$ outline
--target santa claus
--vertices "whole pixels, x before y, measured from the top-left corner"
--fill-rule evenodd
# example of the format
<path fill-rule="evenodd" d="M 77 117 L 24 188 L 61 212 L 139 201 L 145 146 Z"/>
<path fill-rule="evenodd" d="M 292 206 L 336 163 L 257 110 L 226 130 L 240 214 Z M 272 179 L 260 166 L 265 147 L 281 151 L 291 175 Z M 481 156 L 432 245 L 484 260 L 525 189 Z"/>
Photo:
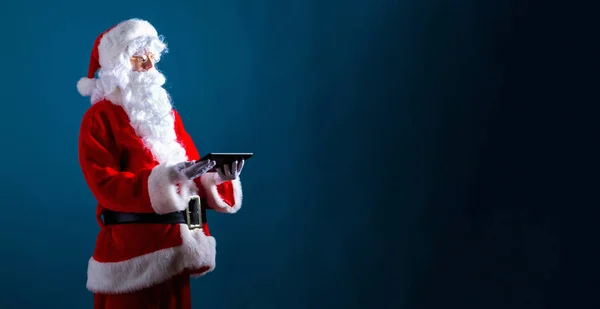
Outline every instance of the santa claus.
<path fill-rule="evenodd" d="M 93 255 L 89 261 L 87 288 L 94 293 L 94 307 L 115 309 L 190 308 L 190 277 L 200 276 L 215 269 L 216 242 L 214 237 L 210 235 L 204 210 L 209 209 L 224 213 L 236 213 L 242 204 L 242 191 L 239 175 L 245 162 L 237 162 L 213 172 L 214 162 L 201 159 L 192 140 L 184 128 L 180 116 L 173 108 L 168 94 L 163 87 L 166 78 L 154 67 L 167 47 L 149 22 L 138 19 L 131 19 L 115 25 L 97 37 L 93 48 L 87 77 L 82 78 L 76 86 L 83 96 L 91 96 L 91 106 L 82 118 L 79 143 L 79 160 L 84 177 L 98 203 L 96 214 L 100 229 Z"/>

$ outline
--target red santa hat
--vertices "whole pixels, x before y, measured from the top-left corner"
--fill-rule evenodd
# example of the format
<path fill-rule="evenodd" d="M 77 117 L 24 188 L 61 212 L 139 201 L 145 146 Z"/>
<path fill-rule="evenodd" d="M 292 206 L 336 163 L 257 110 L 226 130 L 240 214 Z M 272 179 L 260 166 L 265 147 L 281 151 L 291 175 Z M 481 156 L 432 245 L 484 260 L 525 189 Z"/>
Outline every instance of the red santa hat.
<path fill-rule="evenodd" d="M 147 21 L 139 19 L 130 19 L 113 26 L 98 36 L 95 40 L 90 59 L 87 77 L 82 77 L 77 84 L 77 89 L 82 96 L 90 96 L 94 90 L 96 81 L 95 76 L 96 71 L 103 67 L 107 68 L 114 67 L 121 64 L 120 55 L 127 51 L 129 43 L 138 38 L 143 37 L 153 37 L 158 38 L 158 34 L 155 28 Z"/>

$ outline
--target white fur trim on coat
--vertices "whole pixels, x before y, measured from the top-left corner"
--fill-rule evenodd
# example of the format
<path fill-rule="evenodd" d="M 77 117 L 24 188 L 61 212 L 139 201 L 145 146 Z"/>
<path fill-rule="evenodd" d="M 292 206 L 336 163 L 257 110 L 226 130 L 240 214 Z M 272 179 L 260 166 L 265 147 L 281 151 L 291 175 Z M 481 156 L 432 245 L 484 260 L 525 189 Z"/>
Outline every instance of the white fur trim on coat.
<path fill-rule="evenodd" d="M 164 214 L 172 212 L 182 211 L 187 207 L 189 202 L 191 189 L 196 189 L 192 181 L 182 183 L 178 186 L 173 184 L 171 177 L 171 165 L 161 164 L 154 167 L 148 179 L 148 191 L 151 204 L 154 211 L 159 214 Z"/>
<path fill-rule="evenodd" d="M 216 265 L 216 241 L 214 237 L 205 235 L 201 228 L 190 231 L 184 223 L 180 227 L 183 242 L 181 246 L 161 250 L 121 262 L 107 263 L 102 263 L 91 258 L 88 265 L 87 289 L 94 293 L 112 294 L 134 292 L 161 283 L 186 270 L 198 269 L 208 266 L 209 270 L 204 273 L 212 272 Z"/>
<path fill-rule="evenodd" d="M 207 173 L 201 176 L 201 182 L 206 192 L 206 197 L 208 205 L 213 209 L 218 212 L 225 213 L 235 213 L 241 208 L 243 196 L 242 191 L 241 182 L 239 177 L 231 181 L 232 183 L 234 198 L 234 205 L 232 206 L 228 205 L 220 196 L 218 192 L 213 173 Z"/>

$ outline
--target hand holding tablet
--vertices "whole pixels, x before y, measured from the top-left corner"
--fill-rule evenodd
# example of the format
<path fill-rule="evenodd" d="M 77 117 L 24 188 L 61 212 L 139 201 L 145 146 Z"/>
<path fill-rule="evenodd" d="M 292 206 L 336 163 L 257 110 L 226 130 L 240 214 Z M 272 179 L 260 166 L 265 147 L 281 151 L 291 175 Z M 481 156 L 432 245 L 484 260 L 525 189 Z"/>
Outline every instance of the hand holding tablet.
<path fill-rule="evenodd" d="M 219 176 L 227 176 L 227 174 L 231 174 L 236 172 L 235 170 L 241 170 L 245 161 L 253 156 L 253 153 L 209 153 L 200 159 L 202 160 L 210 160 L 216 163 L 214 167 L 208 172 L 215 172 L 222 171 L 223 175 Z M 237 160 L 237 163 L 235 167 L 233 165 Z M 229 169 L 229 171 L 226 170 Z"/>

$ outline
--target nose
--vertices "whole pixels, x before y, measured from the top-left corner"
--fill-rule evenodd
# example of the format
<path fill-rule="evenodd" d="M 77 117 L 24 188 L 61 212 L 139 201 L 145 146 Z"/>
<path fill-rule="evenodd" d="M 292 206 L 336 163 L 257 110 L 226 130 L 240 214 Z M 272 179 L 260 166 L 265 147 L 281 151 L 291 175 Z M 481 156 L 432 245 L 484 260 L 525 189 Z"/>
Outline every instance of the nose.
<path fill-rule="evenodd" d="M 142 67 L 144 70 L 148 70 L 152 68 L 154 65 L 152 60 L 150 59 L 148 59 L 148 60 L 143 63 L 142 62 Z"/>

